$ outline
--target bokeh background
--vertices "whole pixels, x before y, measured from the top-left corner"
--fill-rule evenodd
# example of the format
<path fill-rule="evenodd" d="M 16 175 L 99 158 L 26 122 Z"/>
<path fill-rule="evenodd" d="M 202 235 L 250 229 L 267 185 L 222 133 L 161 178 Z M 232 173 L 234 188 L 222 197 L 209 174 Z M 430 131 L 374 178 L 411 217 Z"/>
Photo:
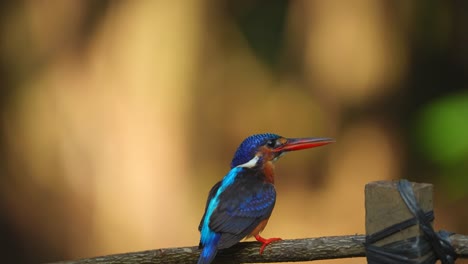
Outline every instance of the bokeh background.
<path fill-rule="evenodd" d="M 197 229 L 209 188 L 226 173 L 236 147 L 248 135 L 261 132 L 274 132 L 288 137 L 327 136 L 337 138 L 336 144 L 285 156 L 278 164 L 277 190 L 278 202 L 264 236 L 296 238 L 364 233 L 364 185 L 371 181 L 405 178 L 435 184 L 435 227 L 468 235 L 468 1 L 377 1 L 369 0 L 337 1 L 280 0 L 264 1 L 252 0 L 126 1 L 23 0 L 1 2 L 0 7 L 0 252 L 3 263 L 37 263 L 156 248 L 197 245 L 199 237 Z M 323 263 L 366 263 L 363 258 L 331 261 Z"/>

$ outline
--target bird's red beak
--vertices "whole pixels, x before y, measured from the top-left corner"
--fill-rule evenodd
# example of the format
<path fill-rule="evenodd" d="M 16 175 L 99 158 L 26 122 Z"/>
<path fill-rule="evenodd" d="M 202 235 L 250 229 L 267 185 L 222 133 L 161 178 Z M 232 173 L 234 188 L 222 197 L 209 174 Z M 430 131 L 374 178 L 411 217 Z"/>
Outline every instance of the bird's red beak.
<path fill-rule="evenodd" d="M 273 150 L 274 152 L 278 152 L 293 151 L 311 148 L 322 146 L 328 144 L 335 142 L 335 140 L 331 138 L 289 138 L 291 139 L 286 139 L 286 142 Z"/>

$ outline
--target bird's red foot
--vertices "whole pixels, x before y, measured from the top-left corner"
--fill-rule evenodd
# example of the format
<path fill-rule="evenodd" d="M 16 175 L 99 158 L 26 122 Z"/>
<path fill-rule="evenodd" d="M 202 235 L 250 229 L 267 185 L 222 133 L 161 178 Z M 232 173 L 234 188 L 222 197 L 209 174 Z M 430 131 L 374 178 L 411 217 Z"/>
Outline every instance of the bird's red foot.
<path fill-rule="evenodd" d="M 257 241 L 262 243 L 262 245 L 260 249 L 260 255 L 262 254 L 266 246 L 273 242 L 278 241 L 283 239 L 279 238 L 270 238 L 266 239 L 260 236 L 260 235 L 256 235 L 254 236 Z"/>

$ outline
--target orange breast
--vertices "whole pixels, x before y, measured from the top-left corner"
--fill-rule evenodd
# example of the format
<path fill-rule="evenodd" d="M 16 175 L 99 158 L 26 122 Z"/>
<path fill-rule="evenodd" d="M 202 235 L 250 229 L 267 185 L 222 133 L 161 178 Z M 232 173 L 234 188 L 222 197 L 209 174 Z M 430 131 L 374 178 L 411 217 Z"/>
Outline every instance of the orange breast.
<path fill-rule="evenodd" d="M 274 170 L 274 166 L 273 162 L 269 161 L 266 161 L 263 167 L 263 172 L 265 176 L 265 181 L 270 183 L 274 184 L 274 177 L 275 175 Z"/>
<path fill-rule="evenodd" d="M 268 219 L 264 219 L 266 220 L 261 221 L 259 225 L 252 231 L 250 235 L 253 236 L 257 235 L 262 231 L 263 231 L 266 226 L 268 222 Z"/>
<path fill-rule="evenodd" d="M 265 147 L 261 147 L 259 150 L 259 153 L 256 154 L 258 155 L 260 154 L 263 158 L 263 164 L 262 171 L 265 177 L 265 182 L 271 183 L 274 184 L 274 166 L 273 161 L 275 157 L 275 153 L 274 153 L 269 149 Z"/>

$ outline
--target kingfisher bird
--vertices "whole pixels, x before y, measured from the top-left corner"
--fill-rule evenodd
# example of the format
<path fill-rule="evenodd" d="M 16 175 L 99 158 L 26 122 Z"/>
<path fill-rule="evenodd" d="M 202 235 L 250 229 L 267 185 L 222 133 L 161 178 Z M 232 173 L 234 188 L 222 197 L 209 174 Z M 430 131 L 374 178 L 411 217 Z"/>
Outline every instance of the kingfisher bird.
<path fill-rule="evenodd" d="M 204 214 L 198 227 L 201 234 L 199 247 L 202 251 L 197 264 L 207 264 L 212 262 L 219 249 L 228 248 L 236 244 L 245 237 L 254 236 L 256 240 L 262 243 L 260 250 L 261 255 L 267 245 L 281 238 L 272 238 L 266 239 L 260 236 L 260 232 L 264 229 L 273 210 L 276 199 L 276 193 L 274 185 L 274 162 L 280 158 L 285 152 L 317 147 L 334 142 L 333 138 L 287 138 L 271 133 L 251 135 L 243 141 L 236 151 L 231 163 L 231 169 L 225 177 L 213 186 L 209 193 Z"/>

